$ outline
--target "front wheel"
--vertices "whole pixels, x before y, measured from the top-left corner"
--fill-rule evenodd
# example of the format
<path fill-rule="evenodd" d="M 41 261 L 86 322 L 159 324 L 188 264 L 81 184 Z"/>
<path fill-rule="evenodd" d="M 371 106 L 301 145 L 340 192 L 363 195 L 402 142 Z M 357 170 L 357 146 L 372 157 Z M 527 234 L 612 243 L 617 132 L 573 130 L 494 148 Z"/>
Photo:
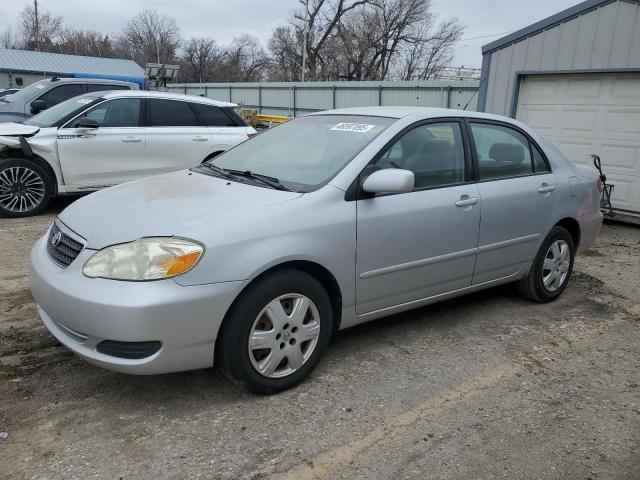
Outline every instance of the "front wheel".
<path fill-rule="evenodd" d="M 333 327 L 333 317 L 330 299 L 322 285 L 312 275 L 296 270 L 286 270 L 265 276 L 249 287 L 234 304 L 223 326 L 218 343 L 216 360 L 221 370 L 228 378 L 255 393 L 270 394 L 290 388 L 304 380 L 318 363 L 331 338 Z"/>
<path fill-rule="evenodd" d="M 542 303 L 553 301 L 559 297 L 567 286 L 572 272 L 575 253 L 575 247 L 572 236 L 564 227 L 554 227 L 543 242 L 535 258 L 527 277 L 515 284 L 520 294 L 529 299 Z"/>
<path fill-rule="evenodd" d="M 7 217 L 24 217 L 40 214 L 47 206 L 53 192 L 51 181 L 45 170 L 36 163 L 23 159 L 0 160 L 0 215 Z"/>

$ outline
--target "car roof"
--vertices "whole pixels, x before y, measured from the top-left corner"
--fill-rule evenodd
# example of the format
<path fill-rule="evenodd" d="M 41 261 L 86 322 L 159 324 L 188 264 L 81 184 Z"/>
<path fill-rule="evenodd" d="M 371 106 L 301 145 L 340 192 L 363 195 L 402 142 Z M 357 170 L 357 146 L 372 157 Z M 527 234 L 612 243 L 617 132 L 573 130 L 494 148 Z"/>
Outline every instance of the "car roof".
<path fill-rule="evenodd" d="M 155 98 L 173 100 L 179 100 L 205 104 L 221 107 L 236 107 L 238 104 L 215 100 L 205 97 L 173 93 L 153 91 L 131 90 L 128 91 L 122 90 L 115 91 L 101 92 L 103 98 L 108 99 L 115 98 L 132 97 Z"/>
<path fill-rule="evenodd" d="M 426 107 L 404 106 L 372 106 L 370 107 L 357 107 L 345 108 L 315 112 L 309 115 L 343 115 L 374 116 L 392 118 L 398 119 L 410 116 L 414 116 L 424 118 L 457 117 L 466 117 L 505 121 L 516 124 L 513 119 L 497 115 L 473 111 Z"/>
<path fill-rule="evenodd" d="M 116 85 L 124 85 L 128 86 L 135 85 L 131 82 L 120 80 L 111 79 L 103 78 L 84 78 L 62 77 L 54 77 L 41 80 L 40 79 L 37 83 L 92 83 Z"/>

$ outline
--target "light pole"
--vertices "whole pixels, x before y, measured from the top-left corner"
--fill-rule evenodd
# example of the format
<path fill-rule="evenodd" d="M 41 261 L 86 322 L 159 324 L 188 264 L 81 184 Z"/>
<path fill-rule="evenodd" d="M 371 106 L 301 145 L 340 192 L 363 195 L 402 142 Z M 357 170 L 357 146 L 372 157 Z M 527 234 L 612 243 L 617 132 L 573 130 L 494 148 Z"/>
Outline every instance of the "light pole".
<path fill-rule="evenodd" d="M 34 4 L 35 24 L 35 50 L 39 52 L 39 26 L 38 5 L 38 1 L 34 0 Z"/>
<path fill-rule="evenodd" d="M 302 65 L 301 78 L 302 82 L 306 81 L 305 80 L 306 62 L 307 54 L 307 50 L 309 31 L 309 19 L 308 0 L 304 0 L 305 14 L 305 20 L 303 40 Z"/>

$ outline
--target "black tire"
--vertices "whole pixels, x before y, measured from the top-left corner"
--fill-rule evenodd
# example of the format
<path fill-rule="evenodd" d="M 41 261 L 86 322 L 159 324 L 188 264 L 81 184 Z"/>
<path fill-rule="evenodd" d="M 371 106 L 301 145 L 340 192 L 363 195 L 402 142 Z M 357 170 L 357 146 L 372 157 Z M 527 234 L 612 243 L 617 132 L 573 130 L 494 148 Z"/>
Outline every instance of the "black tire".
<path fill-rule="evenodd" d="M 575 248 L 573 239 L 571 235 L 565 228 L 556 226 L 549 233 L 543 242 L 533 262 L 527 277 L 517 282 L 516 287 L 520 295 L 531 300 L 541 303 L 546 303 L 556 300 L 562 293 L 568 284 L 572 273 L 575 254 Z M 559 240 L 566 242 L 569 248 L 569 267 L 565 278 L 558 288 L 552 291 L 545 287 L 543 277 L 544 263 L 551 245 Z"/>
<path fill-rule="evenodd" d="M 321 283 L 307 273 L 292 268 L 265 275 L 247 288 L 236 301 L 227 315 L 220 332 L 216 350 L 216 364 L 230 380 L 254 393 L 266 395 L 292 388 L 303 381 L 312 372 L 329 344 L 333 331 L 333 311 L 330 298 Z M 280 378 L 271 378 L 264 376 L 252 365 L 248 345 L 249 339 L 254 323 L 263 309 L 273 300 L 288 294 L 304 295 L 313 302 L 319 314 L 320 331 L 317 342 L 307 359 L 297 371 Z"/>
<path fill-rule="evenodd" d="M 47 207 L 54 192 L 54 186 L 52 180 L 44 168 L 31 160 L 18 158 L 0 159 L 0 216 L 16 218 L 37 215 L 43 212 Z M 34 188 L 37 183 L 37 190 L 32 190 L 30 197 L 19 198 L 24 194 L 25 184 L 19 181 L 14 183 L 16 172 L 28 173 L 27 182 L 33 182 L 30 188 Z M 17 202 L 24 202 L 13 205 L 14 197 Z M 10 193 L 15 196 L 7 198 Z M 28 208 L 21 206 L 29 204 Z M 33 194 L 37 191 L 37 195 Z"/>

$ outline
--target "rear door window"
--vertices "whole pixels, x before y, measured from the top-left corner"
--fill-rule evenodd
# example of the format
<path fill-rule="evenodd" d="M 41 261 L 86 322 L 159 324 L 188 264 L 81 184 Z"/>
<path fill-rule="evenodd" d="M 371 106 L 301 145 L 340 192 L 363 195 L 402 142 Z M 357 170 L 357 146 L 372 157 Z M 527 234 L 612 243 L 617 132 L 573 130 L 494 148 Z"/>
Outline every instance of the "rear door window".
<path fill-rule="evenodd" d="M 147 99 L 147 110 L 148 114 L 147 121 L 147 126 L 152 127 L 178 127 L 201 126 L 201 122 L 199 121 L 191 107 L 189 102 L 173 100 L 157 99 Z"/>
<path fill-rule="evenodd" d="M 207 127 L 223 127 L 236 126 L 236 124 L 221 108 L 216 106 L 197 103 L 192 103 L 192 106 L 196 109 Z"/>
<path fill-rule="evenodd" d="M 528 138 L 516 130 L 500 125 L 471 122 L 471 128 L 477 154 L 480 180 L 492 180 L 533 174 L 534 170 Z"/>

